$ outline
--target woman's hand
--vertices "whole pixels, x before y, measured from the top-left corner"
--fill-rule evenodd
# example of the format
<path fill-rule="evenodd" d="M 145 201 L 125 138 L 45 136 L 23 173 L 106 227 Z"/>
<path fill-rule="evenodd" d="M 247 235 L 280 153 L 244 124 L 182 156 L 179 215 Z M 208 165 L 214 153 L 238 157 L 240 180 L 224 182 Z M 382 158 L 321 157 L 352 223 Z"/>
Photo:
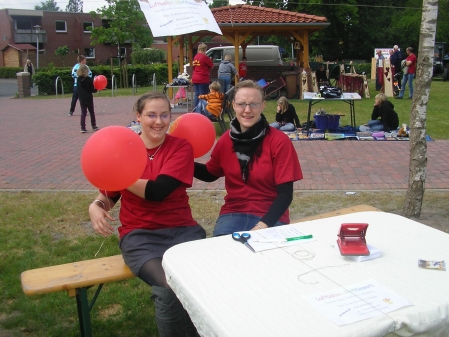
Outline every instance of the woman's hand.
<path fill-rule="evenodd" d="M 281 107 L 279 106 L 277 106 L 277 113 L 280 113 L 281 111 Z"/>
<path fill-rule="evenodd" d="M 92 202 L 89 207 L 89 213 L 93 228 L 96 232 L 105 237 L 111 236 L 114 232 L 114 228 L 110 224 L 107 219 L 111 221 L 115 221 L 115 218 L 114 218 L 96 202 Z"/>
<path fill-rule="evenodd" d="M 268 228 L 268 227 L 269 226 L 264 223 L 260 221 L 251 229 L 252 231 L 257 230 Z"/>

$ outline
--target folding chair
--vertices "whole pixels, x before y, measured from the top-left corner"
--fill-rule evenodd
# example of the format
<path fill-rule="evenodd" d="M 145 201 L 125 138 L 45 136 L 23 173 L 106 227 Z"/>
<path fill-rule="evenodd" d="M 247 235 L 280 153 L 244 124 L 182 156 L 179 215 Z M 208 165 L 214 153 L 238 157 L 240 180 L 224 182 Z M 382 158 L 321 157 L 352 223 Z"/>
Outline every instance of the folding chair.
<path fill-rule="evenodd" d="M 218 117 L 218 122 L 220 126 L 222 133 L 223 134 L 227 129 L 226 123 L 224 119 L 224 115 L 228 115 L 229 123 L 234 117 L 231 104 L 233 99 L 234 93 L 234 89 L 233 87 L 227 91 L 224 95 L 221 112 L 219 116 Z"/>

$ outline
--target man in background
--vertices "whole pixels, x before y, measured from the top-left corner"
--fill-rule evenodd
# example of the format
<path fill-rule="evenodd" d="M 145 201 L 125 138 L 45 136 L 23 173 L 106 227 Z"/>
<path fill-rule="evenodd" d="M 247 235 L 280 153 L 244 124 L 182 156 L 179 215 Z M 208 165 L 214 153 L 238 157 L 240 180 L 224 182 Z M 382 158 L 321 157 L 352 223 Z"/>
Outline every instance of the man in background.
<path fill-rule="evenodd" d="M 407 56 L 405 60 L 405 64 L 408 68 L 406 72 L 404 69 L 404 73 L 403 77 L 402 82 L 404 85 L 401 89 L 400 94 L 394 98 L 399 99 L 403 99 L 407 82 L 409 83 L 409 90 L 410 90 L 408 99 L 412 99 L 414 90 L 413 85 L 413 80 L 415 76 L 416 70 L 416 66 L 417 60 L 416 56 L 413 52 L 413 48 L 408 46 L 406 50 Z"/>
<path fill-rule="evenodd" d="M 390 58 L 390 64 L 395 67 L 395 74 L 401 72 L 401 63 L 404 57 L 402 53 L 399 49 L 398 45 L 394 45 L 393 49 L 393 53 Z M 403 88 L 401 86 L 401 77 L 403 76 L 398 76 L 398 84 L 399 88 Z"/>
<path fill-rule="evenodd" d="M 242 59 L 240 63 L 239 64 L 239 81 L 242 81 L 246 79 L 247 77 L 247 66 L 246 61 L 247 63 L 247 59 L 246 57 L 242 57 Z"/>
<path fill-rule="evenodd" d="M 383 55 L 381 50 L 377 50 L 376 52 L 377 56 L 376 63 L 376 89 L 377 91 L 382 90 L 383 86 L 383 78 L 382 80 L 378 70 L 378 69 L 383 67 L 383 62 L 385 59 L 385 57 Z M 383 72 L 379 72 L 381 73 L 383 73 Z"/>
<path fill-rule="evenodd" d="M 77 76 L 77 71 L 81 64 L 86 64 L 86 57 L 83 55 L 79 55 L 77 59 L 78 63 L 73 67 L 72 72 L 72 77 L 74 80 L 74 84 L 72 98 L 70 109 L 69 113 L 67 114 L 72 117 L 76 106 L 76 102 L 78 101 L 78 93 L 77 80 L 78 74 Z M 92 73 L 89 68 L 88 76 L 92 78 Z"/>

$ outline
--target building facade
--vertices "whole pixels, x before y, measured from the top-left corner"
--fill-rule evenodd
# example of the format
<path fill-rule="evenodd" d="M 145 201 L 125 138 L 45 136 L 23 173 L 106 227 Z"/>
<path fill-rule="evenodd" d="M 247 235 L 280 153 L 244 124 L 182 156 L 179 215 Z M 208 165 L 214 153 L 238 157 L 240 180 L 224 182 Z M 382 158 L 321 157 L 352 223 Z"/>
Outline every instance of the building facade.
<path fill-rule="evenodd" d="M 26 59 L 30 59 L 36 67 L 45 67 L 51 62 L 57 67 L 74 65 L 78 55 L 85 55 L 89 63 L 96 64 L 109 64 L 110 60 L 118 57 L 118 45 L 104 44 L 91 45 L 91 28 L 107 25 L 107 21 L 99 17 L 93 18 L 89 13 L 80 13 L 34 10 L 10 9 L 0 9 L 0 67 L 11 66 L 24 66 Z M 55 54 L 56 49 L 67 45 L 70 53 L 63 59 Z M 126 44 L 121 47 L 121 55 L 130 60 L 131 44 Z M 35 51 L 39 49 L 39 61 Z"/>

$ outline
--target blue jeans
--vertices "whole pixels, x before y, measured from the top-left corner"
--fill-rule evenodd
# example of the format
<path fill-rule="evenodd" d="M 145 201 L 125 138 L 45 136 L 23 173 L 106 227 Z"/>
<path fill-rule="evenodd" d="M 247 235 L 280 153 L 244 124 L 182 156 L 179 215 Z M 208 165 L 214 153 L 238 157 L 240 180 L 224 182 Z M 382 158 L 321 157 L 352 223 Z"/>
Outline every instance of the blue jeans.
<path fill-rule="evenodd" d="M 209 118 L 211 117 L 215 117 L 214 115 L 210 113 L 207 109 L 207 101 L 203 100 L 204 99 L 199 99 L 198 105 L 197 105 L 193 111 L 204 115 Z"/>
<path fill-rule="evenodd" d="M 384 129 L 382 121 L 379 119 L 375 119 L 377 120 L 372 120 L 368 121 L 367 125 L 370 127 L 370 131 L 384 131 Z"/>
<path fill-rule="evenodd" d="M 205 83 L 201 84 L 193 84 L 194 89 L 195 93 L 194 98 L 194 105 L 192 106 L 196 107 L 197 106 L 199 101 L 198 96 L 200 95 L 204 95 L 209 93 L 209 85 L 208 83 Z"/>
<path fill-rule="evenodd" d="M 220 91 L 221 93 L 225 93 L 230 89 L 231 81 L 231 77 L 229 76 L 221 76 L 223 77 L 219 77 L 218 79 L 220 86 Z"/>
<path fill-rule="evenodd" d="M 401 90 L 398 96 L 399 97 L 404 97 L 405 90 L 407 82 L 409 83 L 409 87 L 410 91 L 409 96 L 411 99 L 413 96 L 414 89 L 413 86 L 413 80 L 415 76 L 415 74 L 404 74 L 403 77 L 402 81 Z"/>
<path fill-rule="evenodd" d="M 285 125 L 281 126 L 278 122 L 275 122 L 270 124 L 270 126 L 271 126 L 282 131 L 295 131 L 296 129 L 296 127 L 291 123 L 286 123 Z"/>
<path fill-rule="evenodd" d="M 255 215 L 243 213 L 229 213 L 218 216 L 216 223 L 213 233 L 213 237 L 218 236 L 230 234 L 237 231 L 249 231 L 260 221 L 261 217 Z M 285 223 L 278 221 L 275 226 L 285 225 Z"/>

